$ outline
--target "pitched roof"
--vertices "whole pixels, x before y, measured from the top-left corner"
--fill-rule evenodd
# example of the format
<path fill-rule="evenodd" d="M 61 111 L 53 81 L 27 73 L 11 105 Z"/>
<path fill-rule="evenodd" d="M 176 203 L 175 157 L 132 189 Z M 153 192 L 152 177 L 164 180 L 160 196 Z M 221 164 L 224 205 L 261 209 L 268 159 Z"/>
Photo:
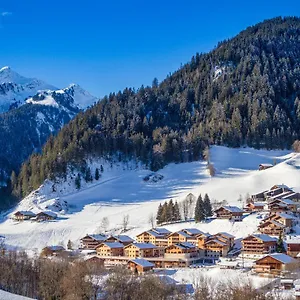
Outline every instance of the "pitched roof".
<path fill-rule="evenodd" d="M 297 261 L 290 256 L 282 253 L 274 253 L 272 254 L 266 255 L 273 258 L 285 264 L 290 263 L 296 262 Z"/>
<path fill-rule="evenodd" d="M 102 244 L 97 247 L 97 248 L 101 246 L 101 245 L 105 245 L 112 249 L 121 248 L 125 247 L 124 246 L 122 243 L 116 242 L 103 242 Z"/>
<path fill-rule="evenodd" d="M 204 244 L 212 243 L 211 242 L 217 243 L 224 246 L 227 245 L 227 244 L 217 239 L 212 239 L 208 241 Z"/>
<path fill-rule="evenodd" d="M 273 167 L 273 164 L 266 163 L 262 163 L 258 165 L 260 166 L 269 167 Z"/>
<path fill-rule="evenodd" d="M 228 238 L 234 238 L 236 237 L 226 232 L 220 232 L 215 235 L 220 235 L 224 236 Z"/>
<path fill-rule="evenodd" d="M 293 216 L 286 213 L 281 212 L 283 213 L 279 213 L 276 215 L 282 217 L 280 218 L 289 219 L 294 219 L 294 217 Z"/>
<path fill-rule="evenodd" d="M 157 233 L 162 235 L 166 235 L 171 233 L 168 229 L 164 228 L 154 228 L 151 230 L 157 232 Z"/>
<path fill-rule="evenodd" d="M 137 259 L 133 259 L 129 261 L 132 262 L 143 267 L 152 267 L 156 266 L 152 263 L 142 258 L 135 258 Z"/>
<path fill-rule="evenodd" d="M 191 235 L 197 235 L 203 233 L 203 232 L 198 229 L 194 228 L 189 228 L 181 230 L 184 231 Z"/>
<path fill-rule="evenodd" d="M 62 246 L 56 245 L 52 245 L 54 246 L 47 246 L 43 249 L 48 249 L 52 251 L 62 251 L 66 249 Z"/>
<path fill-rule="evenodd" d="M 183 242 L 176 245 L 180 245 L 184 247 L 185 248 L 191 249 L 195 248 L 195 245 L 191 244 L 193 243 L 187 242 Z"/>
<path fill-rule="evenodd" d="M 181 231 L 174 232 L 180 234 L 181 235 L 188 238 L 191 237 L 190 235 L 185 232 L 181 230 Z"/>
<path fill-rule="evenodd" d="M 108 238 L 107 237 L 107 236 L 99 234 L 88 234 L 83 238 L 88 237 L 90 237 L 96 240 L 97 241 L 103 241 Z"/>
<path fill-rule="evenodd" d="M 32 217 L 36 216 L 35 213 L 34 213 L 31 211 L 18 211 L 14 214 L 16 215 L 17 214 L 21 214 L 25 216 L 32 216 Z"/>
<path fill-rule="evenodd" d="M 41 214 L 44 214 L 54 218 L 58 217 L 57 216 L 57 214 L 53 212 L 49 211 L 42 211 L 38 213 L 37 212 L 37 216 Z"/>
<path fill-rule="evenodd" d="M 223 208 L 231 212 L 243 212 L 243 210 L 236 206 L 223 206 L 220 208 L 224 207 Z"/>
<path fill-rule="evenodd" d="M 134 240 L 130 237 L 126 235 L 118 235 L 116 236 L 112 236 L 114 237 L 122 243 L 123 241 L 123 243 L 126 242 L 133 242 Z"/>
<path fill-rule="evenodd" d="M 247 206 L 252 204 L 253 205 L 256 207 L 259 207 L 267 205 L 265 204 L 267 203 L 259 202 L 251 202 L 247 204 Z"/>
<path fill-rule="evenodd" d="M 265 242 L 276 242 L 277 240 L 277 239 L 270 236 L 266 234 L 252 234 L 251 236 L 257 237 L 256 238 L 261 240 Z"/>
<path fill-rule="evenodd" d="M 292 200 L 287 198 L 285 199 L 281 199 L 281 203 L 282 202 L 288 205 L 292 205 L 297 204 Z"/>
<path fill-rule="evenodd" d="M 131 244 L 126 246 L 125 248 L 130 246 L 133 245 L 140 249 L 154 249 L 158 247 L 151 243 L 133 243 Z"/>

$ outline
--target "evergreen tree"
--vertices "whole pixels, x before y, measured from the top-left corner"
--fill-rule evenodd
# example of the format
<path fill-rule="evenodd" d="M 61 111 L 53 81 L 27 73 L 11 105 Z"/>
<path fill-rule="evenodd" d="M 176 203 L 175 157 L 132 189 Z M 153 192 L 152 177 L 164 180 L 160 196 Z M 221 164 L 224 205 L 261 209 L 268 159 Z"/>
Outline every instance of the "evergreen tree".
<path fill-rule="evenodd" d="M 81 177 L 79 173 L 78 174 L 75 179 L 75 186 L 77 190 L 78 188 L 78 191 L 81 187 Z"/>
<path fill-rule="evenodd" d="M 161 219 L 162 223 L 167 222 L 168 222 L 168 206 L 167 202 L 164 202 L 162 209 Z"/>
<path fill-rule="evenodd" d="M 168 204 L 167 207 L 167 217 L 166 221 L 169 222 L 174 221 L 174 204 L 172 199 L 171 199 Z"/>
<path fill-rule="evenodd" d="M 91 173 L 91 171 L 90 167 L 87 167 L 86 169 L 84 178 L 86 182 L 91 182 L 93 179 Z"/>
<path fill-rule="evenodd" d="M 98 168 L 96 168 L 95 173 L 95 179 L 97 182 L 100 178 L 100 173 Z"/>
<path fill-rule="evenodd" d="M 163 223 L 163 218 L 162 220 L 163 216 L 163 207 L 161 203 L 160 202 L 157 212 L 156 220 L 157 224 L 159 224 Z"/>
<path fill-rule="evenodd" d="M 72 244 L 71 240 L 68 240 L 67 247 L 68 250 L 72 250 Z"/>
<path fill-rule="evenodd" d="M 181 220 L 180 212 L 178 203 L 177 202 L 176 200 L 174 207 L 174 221 L 178 221 Z"/>
<path fill-rule="evenodd" d="M 205 218 L 210 217 L 213 215 L 212 210 L 212 208 L 209 196 L 207 195 L 209 194 L 205 194 L 203 204 L 204 214 Z"/>
<path fill-rule="evenodd" d="M 103 165 L 101 165 L 100 168 L 101 173 L 105 172 L 104 171 Z"/>
<path fill-rule="evenodd" d="M 284 243 L 282 238 L 282 234 L 280 234 L 278 239 L 276 247 L 276 251 L 279 253 L 281 253 L 285 252 Z"/>
<path fill-rule="evenodd" d="M 200 222 L 205 219 L 204 210 L 204 204 L 202 199 L 201 194 L 200 194 L 197 200 L 195 210 L 195 222 Z"/>

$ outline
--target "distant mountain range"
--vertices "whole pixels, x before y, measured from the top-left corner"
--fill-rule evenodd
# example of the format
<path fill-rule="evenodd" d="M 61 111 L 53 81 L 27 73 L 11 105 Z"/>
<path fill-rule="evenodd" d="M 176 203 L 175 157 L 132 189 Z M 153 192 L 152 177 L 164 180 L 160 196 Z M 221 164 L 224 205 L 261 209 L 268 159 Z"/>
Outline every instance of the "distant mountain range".
<path fill-rule="evenodd" d="M 14 71 L 9 67 L 4 67 L 0 69 L 0 183 L 4 183 L 13 170 L 17 172 L 22 162 L 28 158 L 31 153 L 40 151 L 42 145 L 46 142 L 50 135 L 54 135 L 80 111 L 95 103 L 97 99 L 78 85 L 72 84 L 63 89 L 59 89 L 38 79 L 32 78 L 27 78 Z"/>

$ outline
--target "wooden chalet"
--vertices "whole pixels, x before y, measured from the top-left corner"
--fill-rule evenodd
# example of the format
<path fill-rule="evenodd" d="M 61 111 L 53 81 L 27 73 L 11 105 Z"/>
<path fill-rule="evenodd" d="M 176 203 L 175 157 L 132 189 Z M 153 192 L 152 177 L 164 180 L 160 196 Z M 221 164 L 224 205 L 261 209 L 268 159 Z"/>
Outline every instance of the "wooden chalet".
<path fill-rule="evenodd" d="M 42 212 L 41 212 L 37 214 L 36 215 L 35 220 L 39 222 L 44 221 L 49 221 L 53 220 L 57 218 L 57 215 L 55 213 L 48 211 L 44 211 Z"/>
<path fill-rule="evenodd" d="M 158 257 L 160 256 L 160 252 L 158 248 L 158 247 L 153 244 L 149 243 L 133 243 L 124 247 L 124 256 L 132 258 L 136 258 L 141 257 L 145 258 L 150 257 Z"/>
<path fill-rule="evenodd" d="M 58 246 L 48 246 L 43 248 L 41 254 L 42 257 L 45 257 L 56 256 L 60 255 L 66 251 L 64 247 L 62 246 L 56 245 Z"/>
<path fill-rule="evenodd" d="M 217 217 L 217 218 L 233 220 L 234 221 L 242 221 L 243 214 L 243 210 L 235 206 L 223 206 L 214 211 Z"/>
<path fill-rule="evenodd" d="M 284 271 L 288 271 L 292 269 L 293 269 L 294 266 L 296 261 L 291 257 L 285 254 L 279 253 L 273 253 L 255 261 L 254 271 L 257 273 L 265 273 L 274 275 L 278 275 Z"/>
<path fill-rule="evenodd" d="M 261 163 L 263 164 L 259 164 L 259 171 L 268 169 L 274 166 L 271 164 L 265 163 Z"/>
<path fill-rule="evenodd" d="M 205 256 L 208 257 L 217 258 L 221 256 L 226 257 L 230 249 L 230 246 L 224 241 L 219 240 L 221 239 L 215 238 L 210 238 L 205 244 Z"/>
<path fill-rule="evenodd" d="M 188 254 L 192 255 L 197 256 L 198 253 L 197 248 L 194 244 L 187 242 L 182 242 L 184 243 L 177 244 L 173 244 L 165 248 L 165 255 L 166 253 L 169 258 L 170 255 L 168 255 L 169 254 L 173 255 L 184 254 Z"/>
<path fill-rule="evenodd" d="M 254 235 L 250 235 L 242 240 L 242 253 L 245 254 L 256 255 L 260 255 L 272 253 L 276 251 L 277 241 L 277 239 L 269 236 L 265 234 L 252 234 Z"/>
<path fill-rule="evenodd" d="M 265 193 L 269 192 L 267 191 L 262 191 L 264 192 L 260 192 L 256 194 L 251 195 L 251 200 L 254 202 L 261 201 L 265 201 Z"/>
<path fill-rule="evenodd" d="M 271 214 L 260 223 L 262 223 L 267 221 L 274 220 L 286 226 L 287 227 L 291 228 L 293 226 L 294 218 L 291 214 L 285 213 L 273 213 Z"/>
<path fill-rule="evenodd" d="M 266 204 L 263 202 L 251 202 L 247 204 L 245 208 L 247 210 L 245 211 L 254 212 L 259 212 L 264 210 Z"/>
<path fill-rule="evenodd" d="M 96 255 L 91 255 L 93 256 L 89 256 L 85 257 L 85 263 L 89 266 L 93 267 L 97 266 L 95 267 L 100 267 L 100 268 L 104 267 L 104 265 L 105 259 L 100 257 Z"/>
<path fill-rule="evenodd" d="M 274 210 L 289 211 L 293 212 L 297 212 L 298 204 L 292 200 L 290 199 L 274 199 L 276 200 L 271 200 L 268 204 L 269 210 L 272 212 L 274 212 Z M 275 206 L 275 210 L 274 208 Z"/>
<path fill-rule="evenodd" d="M 221 232 L 214 235 L 217 239 L 219 239 L 229 245 L 230 249 L 231 248 L 234 246 L 234 242 L 235 236 L 232 235 L 226 232 Z"/>
<path fill-rule="evenodd" d="M 30 211 L 17 211 L 13 216 L 14 220 L 18 221 L 22 221 L 31 219 L 35 217 L 36 216 L 35 213 L 34 213 Z"/>
<path fill-rule="evenodd" d="M 142 258 L 137 258 L 128 261 L 128 268 L 133 272 L 137 274 L 143 274 L 146 272 L 152 271 L 155 266 L 155 264 L 146 260 Z"/>
<path fill-rule="evenodd" d="M 296 235 L 297 236 L 287 236 L 285 240 L 285 247 L 288 255 L 294 258 L 300 259 L 300 236 Z"/>
<path fill-rule="evenodd" d="M 185 242 L 187 242 L 194 237 L 192 237 L 192 236 L 181 230 L 181 231 L 174 232 L 169 235 L 167 239 L 168 243 L 168 247 L 170 245 L 177 244 Z"/>
<path fill-rule="evenodd" d="M 208 233 L 203 233 L 197 236 L 197 247 L 200 249 L 205 249 L 205 244 L 209 239 L 212 236 Z"/>
<path fill-rule="evenodd" d="M 122 243 L 116 242 L 104 242 L 102 243 L 96 247 L 97 256 L 98 254 L 100 257 L 107 256 L 123 256 L 124 252 L 124 246 Z"/>
<path fill-rule="evenodd" d="M 267 220 L 258 225 L 258 229 L 260 233 L 264 234 L 269 235 L 279 236 L 289 232 L 290 230 L 291 229 L 285 226 L 285 225 L 281 223 L 276 220 Z"/>
<path fill-rule="evenodd" d="M 170 233 L 172 233 L 170 231 L 164 228 L 153 228 L 153 229 L 146 231 L 138 235 L 137 236 L 136 238 L 137 242 L 142 243 L 151 243 L 159 247 L 166 247 L 168 244 L 168 240 L 167 238 Z"/>
<path fill-rule="evenodd" d="M 88 250 L 95 250 L 97 246 L 98 246 L 103 242 L 105 241 L 107 237 L 105 235 L 97 234 L 89 234 L 91 235 L 87 235 L 81 239 L 80 238 L 81 245 L 81 249 Z"/>
<path fill-rule="evenodd" d="M 126 235 L 118 235 L 114 236 L 112 235 L 105 239 L 105 242 L 117 242 L 121 243 L 125 246 L 130 244 L 134 242 L 134 240 L 130 237 Z"/>

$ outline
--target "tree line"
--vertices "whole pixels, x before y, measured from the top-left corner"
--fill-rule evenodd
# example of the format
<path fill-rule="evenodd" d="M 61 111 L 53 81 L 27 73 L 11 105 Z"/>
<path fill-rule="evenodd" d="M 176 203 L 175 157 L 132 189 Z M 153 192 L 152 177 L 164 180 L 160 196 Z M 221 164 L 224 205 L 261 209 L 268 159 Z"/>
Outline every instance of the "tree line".
<path fill-rule="evenodd" d="M 141 87 L 137 90 L 129 88 L 117 93 L 111 93 L 85 112 L 80 113 L 59 132 L 56 137 L 50 137 L 43 148 L 42 154 L 35 154 L 23 165 L 13 186 L 13 192 L 18 197 L 23 197 L 36 188 L 46 179 L 54 179 L 58 176 L 64 177 L 70 165 L 80 169 L 89 157 L 102 157 L 109 160 L 118 158 L 120 162 L 131 160 L 142 162 L 152 170 L 157 170 L 170 162 L 185 162 L 202 159 L 204 149 L 213 144 L 235 147 L 246 145 L 257 148 L 289 148 L 295 140 L 300 138 L 300 75 L 299 69 L 300 61 L 300 18 L 276 18 L 248 28 L 232 39 L 222 42 L 212 51 L 206 54 L 197 54 L 187 63 L 160 83 L 154 79 L 152 86 Z M 210 173 L 214 174 L 213 166 L 208 166 Z"/>
<path fill-rule="evenodd" d="M 156 223 L 159 225 L 163 223 L 170 223 L 178 221 L 191 219 L 194 218 L 196 222 L 200 222 L 213 215 L 212 207 L 210 199 L 206 193 L 203 200 L 201 194 L 198 196 L 197 201 L 195 196 L 190 193 L 181 203 L 181 209 L 177 202 L 174 203 L 172 199 L 167 202 L 167 200 L 162 206 L 161 202 L 159 205 L 156 216 Z M 191 211 L 193 211 L 193 215 L 190 214 Z"/>

